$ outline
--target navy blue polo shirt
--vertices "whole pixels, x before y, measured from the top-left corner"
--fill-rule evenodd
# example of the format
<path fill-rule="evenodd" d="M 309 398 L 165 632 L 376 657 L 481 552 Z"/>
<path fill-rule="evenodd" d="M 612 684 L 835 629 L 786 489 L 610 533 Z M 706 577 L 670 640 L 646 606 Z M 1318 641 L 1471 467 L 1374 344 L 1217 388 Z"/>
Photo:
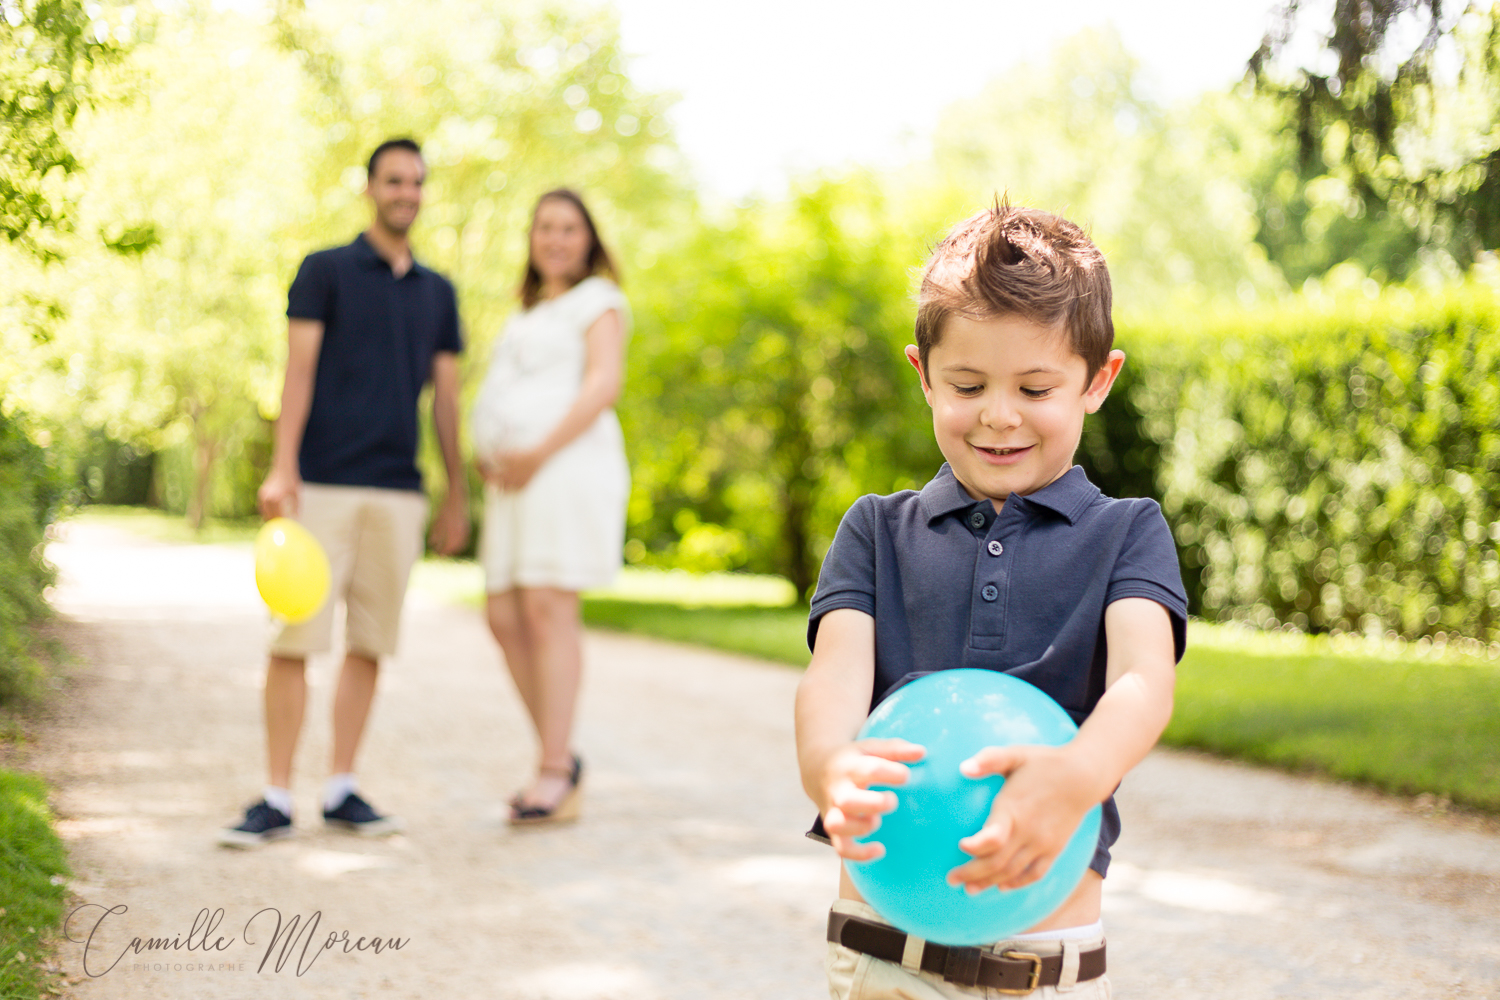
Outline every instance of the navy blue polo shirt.
<path fill-rule="evenodd" d="M 1081 724 L 1104 693 L 1107 653 L 1103 613 L 1111 602 L 1132 596 L 1158 601 L 1170 614 L 1178 660 L 1185 649 L 1186 599 L 1172 536 L 1155 500 L 1115 499 L 1104 496 L 1077 465 L 1048 486 L 1026 496 L 1011 494 L 997 516 L 990 499 L 973 500 L 945 464 L 923 490 L 861 497 L 848 511 L 824 560 L 810 611 L 808 641 L 812 647 L 822 615 L 848 607 L 871 615 L 875 622 L 875 683 L 871 709 L 902 684 L 928 672 L 958 668 L 990 669 L 1010 674 L 1041 688 Z M 1112 797 L 1105 804 L 1099 846 L 1091 866 L 1103 876 L 1108 868 L 1109 848 L 1119 835 L 1119 816 Z M 812 835 L 823 834 L 820 819 Z"/>
<path fill-rule="evenodd" d="M 287 316 L 324 323 L 312 401 L 299 452 L 302 479 L 315 483 L 420 490 L 423 483 L 415 461 L 418 443 L 418 398 L 430 376 L 434 354 L 463 350 L 454 287 L 441 275 L 415 262 L 399 279 L 361 233 L 351 244 L 314 253 L 305 258 L 290 288 Z"/>

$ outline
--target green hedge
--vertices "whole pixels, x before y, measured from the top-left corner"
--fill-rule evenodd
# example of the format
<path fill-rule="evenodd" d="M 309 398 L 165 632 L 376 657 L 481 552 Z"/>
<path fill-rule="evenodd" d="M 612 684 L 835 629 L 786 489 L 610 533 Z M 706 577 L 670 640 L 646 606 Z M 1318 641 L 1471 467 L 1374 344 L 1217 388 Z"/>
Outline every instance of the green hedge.
<path fill-rule="evenodd" d="M 18 416 L 7 416 L 0 412 L 0 706 L 10 705 L 37 694 L 41 670 L 34 657 L 31 627 L 49 614 L 42 592 L 53 580 L 52 570 L 40 557 L 45 528 L 55 514 L 63 495 L 62 481 L 43 450 L 26 436 Z"/>
<path fill-rule="evenodd" d="M 1500 633 L 1500 302 L 1492 288 L 1476 282 L 1438 295 L 1389 288 L 1373 299 L 1303 300 L 1296 307 L 1178 324 L 1177 329 L 1121 329 L 1120 341 L 1132 355 L 1131 376 L 1104 407 L 1104 417 L 1085 440 L 1085 461 L 1095 464 L 1107 490 L 1158 496 L 1179 542 L 1193 610 L 1208 618 L 1327 631 L 1498 640 Z"/>

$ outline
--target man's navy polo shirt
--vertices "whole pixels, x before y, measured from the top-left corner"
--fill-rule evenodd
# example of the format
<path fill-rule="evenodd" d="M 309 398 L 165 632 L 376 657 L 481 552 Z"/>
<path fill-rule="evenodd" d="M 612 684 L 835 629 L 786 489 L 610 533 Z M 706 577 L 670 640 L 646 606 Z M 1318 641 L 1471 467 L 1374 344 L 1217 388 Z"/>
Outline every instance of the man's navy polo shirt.
<path fill-rule="evenodd" d="M 997 516 L 990 499 L 972 500 L 945 463 L 923 490 L 861 497 L 847 512 L 824 561 L 810 611 L 808 641 L 812 647 L 822 615 L 845 607 L 869 613 L 875 620 L 875 683 L 871 709 L 901 684 L 927 672 L 964 667 L 1003 671 L 1040 687 L 1081 724 L 1104 693 L 1107 658 L 1104 613 L 1110 602 L 1140 596 L 1163 604 L 1171 618 L 1177 659 L 1185 649 L 1186 600 L 1172 536 L 1155 500 L 1105 497 L 1077 465 L 1047 487 L 1025 496 L 1011 494 Z M 1112 797 L 1105 804 L 1099 847 L 1091 866 L 1102 875 L 1107 870 L 1110 846 L 1119 835 L 1119 818 Z"/>
<path fill-rule="evenodd" d="M 445 277 L 415 262 L 400 279 L 361 234 L 351 244 L 314 253 L 304 259 L 289 291 L 288 317 L 323 321 L 324 327 L 311 406 L 298 454 L 302 479 L 316 483 L 420 490 L 423 483 L 415 462 L 418 440 L 418 401 L 437 353 L 462 351 L 455 292 Z"/>

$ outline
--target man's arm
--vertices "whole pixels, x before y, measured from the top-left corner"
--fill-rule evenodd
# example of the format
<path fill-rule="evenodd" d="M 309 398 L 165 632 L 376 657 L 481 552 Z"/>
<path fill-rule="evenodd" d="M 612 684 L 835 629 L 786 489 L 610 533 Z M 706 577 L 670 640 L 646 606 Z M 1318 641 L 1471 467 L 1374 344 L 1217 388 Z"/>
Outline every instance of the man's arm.
<path fill-rule="evenodd" d="M 292 317 L 288 324 L 288 355 L 280 406 L 280 413 L 275 424 L 271 468 L 258 493 L 258 504 L 262 517 L 268 519 L 279 516 L 295 516 L 298 510 L 302 482 L 298 457 L 315 387 L 316 369 L 325 327 L 323 321 Z"/>
<path fill-rule="evenodd" d="M 1109 604 L 1104 615 L 1108 652 L 1105 693 L 1071 742 L 1061 747 L 1031 746 L 986 748 L 960 766 L 969 778 L 1002 773 L 1007 779 L 982 830 L 959 843 L 975 859 L 949 872 L 949 881 L 976 891 L 992 885 L 1009 890 L 1040 880 L 1067 843 L 1086 811 L 1111 795 L 1126 773 L 1148 754 L 1171 718 L 1175 677 L 1175 650 L 1170 618 L 1164 606 L 1145 598 L 1125 598 Z"/>
<path fill-rule="evenodd" d="M 838 608 L 826 614 L 819 623 L 812 660 L 798 687 L 795 705 L 797 751 L 804 790 L 816 805 L 835 849 L 843 858 L 869 860 L 883 855 L 882 845 L 858 843 L 855 839 L 878 829 L 881 815 L 897 807 L 894 792 L 868 790 L 871 784 L 902 785 L 908 777 L 904 763 L 921 759 L 924 749 L 901 739 L 853 741 L 867 715 L 873 689 L 875 636 L 874 619 L 862 611 Z"/>
<path fill-rule="evenodd" d="M 432 367 L 434 425 L 443 459 L 447 481 L 446 495 L 439 509 L 430 533 L 430 542 L 435 550 L 445 555 L 450 555 L 462 549 L 468 540 L 470 529 L 468 505 L 467 474 L 462 463 L 459 440 L 459 370 L 457 354 L 441 350 L 434 355 Z"/>

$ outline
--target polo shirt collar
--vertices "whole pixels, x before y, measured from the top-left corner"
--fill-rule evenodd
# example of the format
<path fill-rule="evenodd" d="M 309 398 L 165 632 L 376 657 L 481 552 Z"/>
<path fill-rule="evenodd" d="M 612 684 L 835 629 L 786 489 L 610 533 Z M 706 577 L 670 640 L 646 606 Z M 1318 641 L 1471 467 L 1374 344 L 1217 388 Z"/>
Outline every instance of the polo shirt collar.
<path fill-rule="evenodd" d="M 366 237 L 362 230 L 355 238 L 351 245 L 358 261 L 361 266 L 372 268 L 383 268 L 388 271 L 392 270 L 390 266 L 378 253 Z M 408 275 L 415 273 L 424 268 L 413 254 L 412 267 L 408 270 Z"/>
<path fill-rule="evenodd" d="M 1036 504 L 1053 511 L 1072 523 L 1099 494 L 1099 490 L 1087 478 L 1081 466 L 1075 465 L 1062 476 L 1042 489 L 1020 498 L 1030 504 Z M 966 509 L 977 503 L 958 482 L 948 463 L 944 463 L 938 472 L 920 492 L 920 503 L 929 523 L 955 511 Z"/>

